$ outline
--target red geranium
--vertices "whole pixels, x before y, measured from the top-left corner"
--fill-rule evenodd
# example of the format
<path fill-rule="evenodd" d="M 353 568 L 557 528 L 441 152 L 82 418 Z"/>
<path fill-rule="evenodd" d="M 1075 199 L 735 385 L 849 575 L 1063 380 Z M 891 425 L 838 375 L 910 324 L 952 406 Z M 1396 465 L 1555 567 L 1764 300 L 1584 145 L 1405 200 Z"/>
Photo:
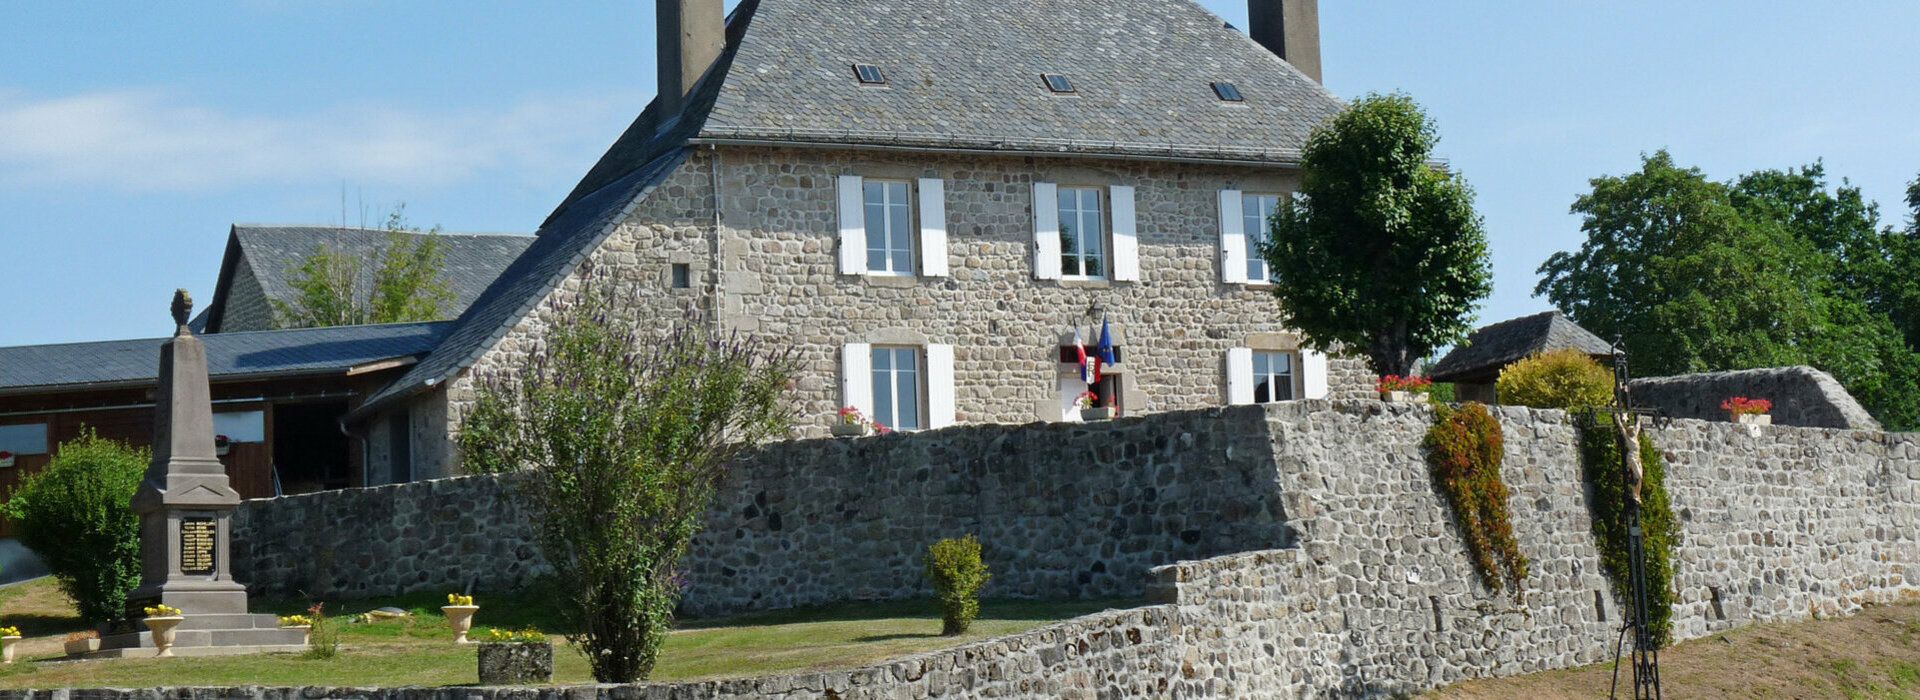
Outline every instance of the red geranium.
<path fill-rule="evenodd" d="M 1734 415 L 1762 415 L 1770 412 L 1772 405 L 1770 401 L 1765 399 L 1752 399 L 1737 396 L 1727 399 L 1722 403 L 1721 408 L 1730 412 Z"/>
<path fill-rule="evenodd" d="M 1432 381 L 1425 377 L 1403 377 L 1396 375 L 1389 375 L 1377 379 L 1376 390 L 1381 393 L 1392 391 L 1407 391 L 1423 393 L 1431 389 Z"/>

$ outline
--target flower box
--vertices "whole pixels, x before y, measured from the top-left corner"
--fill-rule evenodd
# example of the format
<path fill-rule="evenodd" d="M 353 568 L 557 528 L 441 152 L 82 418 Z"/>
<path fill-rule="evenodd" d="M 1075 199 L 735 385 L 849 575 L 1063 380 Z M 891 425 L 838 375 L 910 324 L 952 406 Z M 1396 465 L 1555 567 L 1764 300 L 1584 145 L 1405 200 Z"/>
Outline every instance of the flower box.
<path fill-rule="evenodd" d="M 1110 407 L 1099 407 L 1097 408 L 1084 408 L 1080 410 L 1080 414 L 1083 421 L 1091 422 L 1094 421 L 1105 421 L 1111 419 L 1113 409 Z"/>
<path fill-rule="evenodd" d="M 867 430 L 866 425 L 855 423 L 836 423 L 831 426 L 831 436 L 838 438 L 848 438 L 861 437 L 866 434 Z"/>
<path fill-rule="evenodd" d="M 13 453 L 9 452 L 0 451 L 0 468 L 9 468 L 15 466 L 15 456 Z"/>
<path fill-rule="evenodd" d="M 215 442 L 216 454 L 219 456 L 225 456 L 229 454 L 231 447 L 231 441 L 229 437 L 225 435 L 216 435 Z"/>
<path fill-rule="evenodd" d="M 1424 393 L 1412 391 L 1393 390 L 1380 392 L 1382 400 L 1389 403 L 1417 403 L 1422 401 L 1425 397 Z"/>
<path fill-rule="evenodd" d="M 1746 425 L 1768 426 L 1772 424 L 1772 419 L 1771 415 L 1765 414 L 1738 414 L 1734 416 L 1739 424 Z"/>
<path fill-rule="evenodd" d="M 100 642 L 99 638 L 88 638 L 86 639 L 69 640 L 65 642 L 64 649 L 65 653 L 70 656 L 78 656 L 87 654 L 98 651 Z"/>
<path fill-rule="evenodd" d="M 479 683 L 483 685 L 496 685 L 546 683 L 551 680 L 553 671 L 553 646 L 551 642 L 483 642 L 478 645 L 477 662 Z"/>

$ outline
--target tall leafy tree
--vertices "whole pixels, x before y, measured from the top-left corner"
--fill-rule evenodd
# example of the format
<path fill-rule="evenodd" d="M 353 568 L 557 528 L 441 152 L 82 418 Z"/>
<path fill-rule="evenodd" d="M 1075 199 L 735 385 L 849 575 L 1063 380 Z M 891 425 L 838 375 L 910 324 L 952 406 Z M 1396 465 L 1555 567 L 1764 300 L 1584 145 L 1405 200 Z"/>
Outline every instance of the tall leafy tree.
<path fill-rule="evenodd" d="M 374 267 L 369 271 L 362 256 L 323 242 L 314 254 L 290 267 L 289 283 L 297 293 L 293 301 L 272 300 L 282 328 L 318 327 L 441 320 L 446 308 L 454 296 L 442 273 L 446 258 L 436 235 L 440 227 L 425 231 L 408 224 L 402 203 L 389 213 L 385 226 L 386 239 L 370 258 Z"/>
<path fill-rule="evenodd" d="M 1472 207 L 1472 189 L 1457 175 L 1436 166 L 1432 153 L 1439 137 L 1433 123 L 1410 97 L 1397 94 L 1364 96 L 1312 134 L 1303 153 L 1304 176 L 1298 198 L 1284 204 L 1274 216 L 1263 254 L 1272 271 L 1283 322 L 1304 332 L 1306 345 L 1324 351 L 1344 351 L 1363 355 L 1378 375 L 1409 375 L 1416 360 L 1462 338 L 1471 328 L 1473 308 L 1491 292 L 1491 275 L 1483 223 Z"/>
<path fill-rule="evenodd" d="M 1898 244 L 1879 228 L 1877 210 L 1852 187 L 1829 190 L 1821 166 L 1751 173 L 1727 184 L 1711 181 L 1699 169 L 1678 167 L 1668 152 L 1646 156 L 1638 173 L 1592 179 L 1593 190 L 1572 205 L 1588 238 L 1578 251 L 1556 253 L 1541 266 L 1542 279 L 1535 291 L 1601 337 L 1622 339 L 1639 375 L 1658 375 L 1806 364 L 1830 372 L 1888 427 L 1905 428 L 1920 418 L 1910 398 L 1917 358 L 1888 313 L 1893 306 L 1882 287 L 1920 270 L 1900 271 L 1890 246 Z"/>

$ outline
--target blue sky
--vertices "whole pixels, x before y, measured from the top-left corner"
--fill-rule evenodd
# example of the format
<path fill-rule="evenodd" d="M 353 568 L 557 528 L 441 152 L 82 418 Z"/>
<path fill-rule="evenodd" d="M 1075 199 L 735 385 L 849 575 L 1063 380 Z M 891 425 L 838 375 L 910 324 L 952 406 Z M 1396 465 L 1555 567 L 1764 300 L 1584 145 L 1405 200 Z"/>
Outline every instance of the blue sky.
<path fill-rule="evenodd" d="M 171 290 L 185 285 L 203 305 L 210 297 L 228 226 L 235 222 L 377 223 L 380 211 L 404 200 L 414 223 L 461 231 L 532 231 L 653 93 L 652 2 L 378 2 L 355 0 L 209 0 L 195 3 L 6 3 L 0 6 L 0 268 L 14 301 L 0 306 L 0 346 L 152 336 L 168 332 L 165 309 Z M 1881 204 L 1888 223 L 1905 223 L 1899 195 L 1920 170 L 1920 41 L 1920 3 L 1606 2 L 1327 1 L 1321 9 L 1326 82 L 1337 95 L 1403 90 L 1426 106 L 1444 134 L 1439 153 L 1473 183 L 1493 241 L 1497 289 L 1480 316 L 1488 322 L 1549 308 L 1531 294 L 1540 261 L 1582 240 L 1568 207 L 1591 177 L 1634 170 L 1642 153 L 1662 148 L 1718 178 L 1824 160 L 1831 176 L 1848 178 Z M 1202 0 L 1203 5 L 1244 28 L 1244 0 Z"/>

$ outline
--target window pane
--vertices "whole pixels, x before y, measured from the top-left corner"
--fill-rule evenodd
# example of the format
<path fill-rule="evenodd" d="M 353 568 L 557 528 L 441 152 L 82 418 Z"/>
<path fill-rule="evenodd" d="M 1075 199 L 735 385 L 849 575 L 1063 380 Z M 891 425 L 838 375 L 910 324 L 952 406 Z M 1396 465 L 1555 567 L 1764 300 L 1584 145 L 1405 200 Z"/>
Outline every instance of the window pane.
<path fill-rule="evenodd" d="M 866 244 L 868 251 L 868 266 L 870 270 L 884 270 L 887 262 L 886 251 L 885 205 L 870 200 L 865 209 Z M 874 191 L 875 186 L 869 183 L 868 188 L 870 193 Z"/>
<path fill-rule="evenodd" d="M 1269 353 L 1254 352 L 1253 355 L 1253 374 L 1257 377 L 1263 376 L 1269 374 Z"/>
<path fill-rule="evenodd" d="M 891 254 L 893 266 L 892 271 L 900 273 L 911 273 L 914 269 L 912 258 L 912 253 L 910 248 L 896 248 Z"/>
<path fill-rule="evenodd" d="M 873 351 L 873 369 L 877 371 L 884 370 L 889 370 L 893 367 L 891 363 L 892 355 L 889 350 L 881 348 L 875 348 Z"/>
<path fill-rule="evenodd" d="M 1273 373 L 1278 374 L 1287 374 L 1291 372 L 1291 355 L 1286 353 L 1272 353 L 1270 356 L 1270 364 L 1273 368 Z"/>
<path fill-rule="evenodd" d="M 1269 377 L 1260 375 L 1256 375 L 1255 379 L 1254 396 L 1255 403 L 1267 403 L 1274 400 L 1271 394 L 1270 388 L 1271 382 Z"/>
<path fill-rule="evenodd" d="M 213 414 L 215 433 L 221 435 L 225 435 L 233 442 L 264 442 L 264 411 L 246 411 L 244 412 L 218 413 Z"/>
<path fill-rule="evenodd" d="M 896 357 L 896 392 L 897 428 L 905 430 L 920 429 L 919 413 L 918 384 L 915 355 L 917 351 L 912 349 L 898 349 Z"/>
<path fill-rule="evenodd" d="M 16 455 L 35 455 L 48 453 L 47 424 L 43 423 L 25 424 L 0 426 L 0 451 L 12 452 Z"/>

